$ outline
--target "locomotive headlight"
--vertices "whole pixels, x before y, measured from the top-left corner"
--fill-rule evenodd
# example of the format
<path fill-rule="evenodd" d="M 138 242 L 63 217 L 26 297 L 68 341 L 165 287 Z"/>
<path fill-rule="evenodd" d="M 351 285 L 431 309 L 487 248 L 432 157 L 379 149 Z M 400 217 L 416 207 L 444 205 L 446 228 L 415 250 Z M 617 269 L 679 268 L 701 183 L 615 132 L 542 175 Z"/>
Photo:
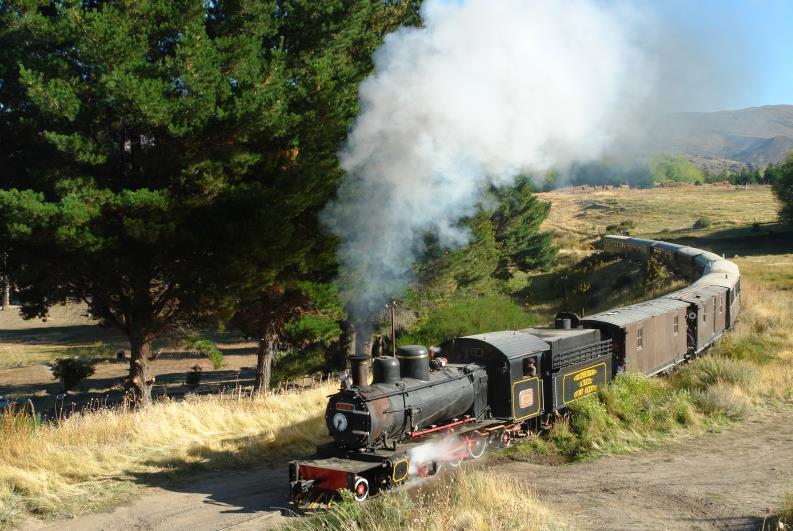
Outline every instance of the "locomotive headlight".
<path fill-rule="evenodd" d="M 337 431 L 342 432 L 346 430 L 348 425 L 348 421 L 346 416 L 341 413 L 336 413 L 333 417 L 333 426 Z"/>

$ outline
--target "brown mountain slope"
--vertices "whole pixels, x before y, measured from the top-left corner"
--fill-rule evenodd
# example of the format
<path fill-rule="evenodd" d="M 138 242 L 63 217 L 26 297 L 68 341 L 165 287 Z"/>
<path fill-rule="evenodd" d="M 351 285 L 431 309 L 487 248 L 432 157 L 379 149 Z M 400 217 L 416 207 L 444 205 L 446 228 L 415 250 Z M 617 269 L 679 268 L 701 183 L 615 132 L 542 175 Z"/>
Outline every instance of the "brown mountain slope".
<path fill-rule="evenodd" d="M 686 154 L 697 165 L 713 170 L 720 167 L 761 166 L 781 161 L 793 148 L 793 105 L 774 105 L 731 111 L 722 111 L 710 113 L 677 113 L 659 117 L 652 129 L 650 147 L 651 151 Z"/>

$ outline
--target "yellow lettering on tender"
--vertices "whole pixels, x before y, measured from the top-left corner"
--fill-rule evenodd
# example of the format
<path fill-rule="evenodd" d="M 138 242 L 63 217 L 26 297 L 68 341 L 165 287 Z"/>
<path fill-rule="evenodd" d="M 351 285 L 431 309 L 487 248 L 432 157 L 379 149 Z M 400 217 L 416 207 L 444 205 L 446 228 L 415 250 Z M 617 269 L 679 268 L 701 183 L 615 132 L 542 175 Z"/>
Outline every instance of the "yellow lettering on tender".
<path fill-rule="evenodd" d="M 595 369 L 587 369 L 578 373 L 573 377 L 574 381 L 577 381 L 581 380 L 585 378 L 589 378 L 596 375 L 598 371 Z"/>
<path fill-rule="evenodd" d="M 574 394 L 574 399 L 591 394 L 597 391 L 597 385 L 588 385 L 577 390 Z"/>

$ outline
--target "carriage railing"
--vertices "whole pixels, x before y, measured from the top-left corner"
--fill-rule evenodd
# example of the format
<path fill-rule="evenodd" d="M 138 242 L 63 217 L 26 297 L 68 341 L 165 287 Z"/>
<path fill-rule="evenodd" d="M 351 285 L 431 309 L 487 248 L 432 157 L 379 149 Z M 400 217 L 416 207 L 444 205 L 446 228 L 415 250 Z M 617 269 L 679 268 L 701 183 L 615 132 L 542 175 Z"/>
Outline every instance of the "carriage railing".
<path fill-rule="evenodd" d="M 611 353 L 611 341 L 609 340 L 588 345 L 584 347 L 564 352 L 554 356 L 552 362 L 554 372 L 562 368 L 573 365 Z"/>

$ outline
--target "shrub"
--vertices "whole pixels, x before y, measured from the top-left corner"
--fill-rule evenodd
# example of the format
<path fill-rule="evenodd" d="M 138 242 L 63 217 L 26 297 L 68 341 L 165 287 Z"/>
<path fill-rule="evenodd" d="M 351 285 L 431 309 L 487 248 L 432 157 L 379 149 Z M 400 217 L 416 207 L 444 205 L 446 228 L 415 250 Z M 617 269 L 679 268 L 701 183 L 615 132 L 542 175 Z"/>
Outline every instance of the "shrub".
<path fill-rule="evenodd" d="M 693 229 L 698 230 L 709 228 L 711 226 L 711 222 L 708 218 L 701 217 L 696 220 L 693 225 Z"/>
<path fill-rule="evenodd" d="M 708 388 L 719 383 L 726 383 L 740 388 L 747 392 L 751 392 L 759 382 L 759 373 L 756 366 L 747 361 L 712 355 L 698 359 L 681 368 L 670 376 L 669 380 L 673 386 L 679 389 L 686 389 L 694 391 L 704 391 Z"/>
<path fill-rule="evenodd" d="M 659 435 L 670 432 L 679 427 L 686 427 L 695 423 L 696 417 L 689 393 L 678 391 L 656 378 L 650 378 L 637 374 L 619 375 L 610 385 L 593 394 L 575 401 L 570 406 L 570 417 L 555 423 L 547 436 L 547 441 L 560 453 L 572 459 L 578 459 L 604 453 L 622 452 L 629 448 L 645 446 L 652 443 Z M 520 452 L 507 452 L 503 456 L 520 460 Z"/>
<path fill-rule="evenodd" d="M 722 382 L 720 382 L 703 390 L 695 390 L 691 392 L 692 399 L 698 408 L 704 413 L 710 415 L 715 415 L 720 414 L 732 420 L 738 420 L 745 417 L 751 409 L 751 405 L 747 396 L 738 387 Z"/>
<path fill-rule="evenodd" d="M 793 527 L 793 493 L 788 493 L 784 495 L 782 505 L 782 509 L 779 517 L 779 521 L 784 525 L 789 526 L 782 529 L 787 529 Z"/>
<path fill-rule="evenodd" d="M 271 385 L 276 386 L 281 382 L 302 377 L 323 370 L 327 363 L 324 349 L 320 347 L 312 347 L 297 351 L 292 351 L 277 356 L 272 370 Z"/>
<path fill-rule="evenodd" d="M 202 370 L 200 366 L 194 365 L 191 370 L 186 373 L 185 382 L 187 385 L 195 389 L 199 386 L 202 378 Z"/>
<path fill-rule="evenodd" d="M 645 263 L 642 282 L 645 286 L 653 284 L 670 276 L 669 271 L 662 261 L 655 255 L 652 255 Z"/>
<path fill-rule="evenodd" d="M 607 225 L 605 229 L 606 233 L 611 234 L 616 234 L 620 235 L 629 236 L 632 229 L 636 227 L 635 221 L 631 220 L 624 220 L 617 224 L 613 224 Z"/>
<path fill-rule="evenodd" d="M 196 338 L 187 339 L 184 343 L 185 348 L 197 351 L 207 356 L 213 366 L 216 370 L 222 367 L 224 359 L 222 352 L 218 348 L 211 340 Z"/>
<path fill-rule="evenodd" d="M 398 339 L 398 345 L 413 344 L 435 345 L 450 338 L 497 330 L 525 328 L 542 322 L 541 316 L 527 313 L 507 296 L 494 294 L 485 296 L 467 295 L 458 297 L 448 303 L 433 309 L 404 335 Z"/>
<path fill-rule="evenodd" d="M 82 380 L 95 373 L 94 361 L 73 357 L 56 359 L 52 371 L 54 378 L 60 380 L 63 386 L 64 392 L 67 392 L 77 386 Z"/>

